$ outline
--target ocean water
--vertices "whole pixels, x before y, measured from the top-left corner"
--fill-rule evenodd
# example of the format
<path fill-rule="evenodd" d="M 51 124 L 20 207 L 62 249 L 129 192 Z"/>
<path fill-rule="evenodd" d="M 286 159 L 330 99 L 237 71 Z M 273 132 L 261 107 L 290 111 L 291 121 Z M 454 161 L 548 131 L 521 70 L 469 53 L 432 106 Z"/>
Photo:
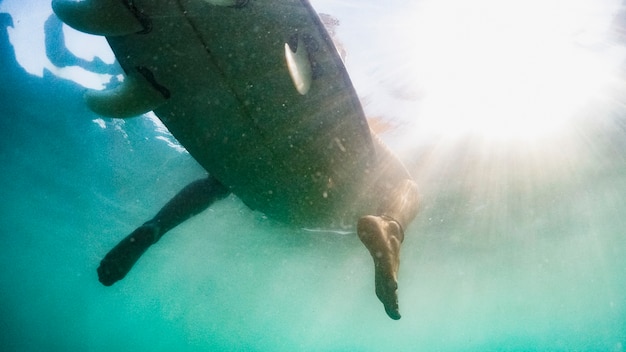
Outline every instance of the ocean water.
<path fill-rule="evenodd" d="M 65 48 L 73 34 L 51 22 L 48 28 L 49 4 L 42 2 L 25 12 L 19 2 L 6 1 L 1 4 L 0 51 L 0 351 L 577 351 L 624 351 L 626 343 L 626 97 L 624 64 L 613 71 L 612 84 L 600 90 L 553 136 L 510 143 L 477 135 L 431 138 L 413 144 L 397 143 L 405 128 L 381 135 L 396 148 L 418 181 L 422 198 L 421 213 L 408 230 L 402 250 L 399 297 L 402 320 L 390 321 L 374 293 L 372 260 L 355 235 L 307 232 L 277 223 L 247 208 L 233 195 L 170 232 L 147 252 L 124 280 L 108 288 L 97 281 L 96 268 L 104 254 L 137 226 L 149 218 L 184 185 L 206 174 L 150 115 L 124 120 L 103 119 L 88 110 L 81 99 L 86 83 L 67 78 L 62 66 L 82 66 L 93 73 L 117 75 L 120 70 L 107 58 L 95 62 L 75 56 Z M 48 59 L 47 69 L 33 70 L 22 48 L 31 46 L 33 57 Z M 46 33 L 47 53 L 36 39 Z"/>

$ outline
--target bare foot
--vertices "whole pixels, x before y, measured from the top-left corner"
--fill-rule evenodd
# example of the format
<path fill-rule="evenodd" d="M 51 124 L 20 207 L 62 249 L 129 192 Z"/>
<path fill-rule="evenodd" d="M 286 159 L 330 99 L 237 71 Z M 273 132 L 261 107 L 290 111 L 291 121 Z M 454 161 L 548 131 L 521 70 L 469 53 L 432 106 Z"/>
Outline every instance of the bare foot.
<path fill-rule="evenodd" d="M 360 239 L 367 248 L 372 256 L 375 266 L 375 285 L 376 295 L 383 304 L 386 312 L 389 317 L 395 320 L 400 319 L 398 304 L 397 290 L 398 286 L 397 281 L 397 275 L 399 267 L 399 259 L 400 245 L 403 241 L 404 235 L 402 228 L 398 223 L 390 218 L 370 215 L 360 218 L 357 225 L 357 232 Z"/>
<path fill-rule="evenodd" d="M 100 282 L 106 286 L 110 286 L 125 277 L 126 275 L 141 256 L 151 245 L 155 243 L 158 238 L 159 229 L 156 225 L 144 224 L 138 228 L 125 238 L 110 251 L 102 260 L 97 270 Z"/>

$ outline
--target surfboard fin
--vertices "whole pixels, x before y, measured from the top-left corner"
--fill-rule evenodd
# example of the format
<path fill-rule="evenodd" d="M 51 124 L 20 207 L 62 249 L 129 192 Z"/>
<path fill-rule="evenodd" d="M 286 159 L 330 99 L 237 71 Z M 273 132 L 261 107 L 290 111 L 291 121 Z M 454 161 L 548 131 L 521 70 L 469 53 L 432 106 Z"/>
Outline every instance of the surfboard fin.
<path fill-rule="evenodd" d="M 170 93 L 167 89 L 156 82 L 151 72 L 145 68 L 138 67 L 126 76 L 124 81 L 116 88 L 109 90 L 90 90 L 85 93 L 85 100 L 88 107 L 97 114 L 108 117 L 117 118 L 125 118 L 137 116 L 156 109 L 168 100 Z"/>
<path fill-rule="evenodd" d="M 117 0 L 85 0 L 81 1 L 61 0 L 52 0 L 52 7 L 55 14 L 65 23 L 71 27 L 79 31 L 91 34 L 106 36 L 118 36 L 127 35 L 144 31 L 144 26 L 127 5 L 123 1 Z"/>
<path fill-rule="evenodd" d="M 309 54 L 305 44 L 299 37 L 294 51 L 288 43 L 285 43 L 285 56 L 290 76 L 297 91 L 302 95 L 306 95 L 310 89 L 313 77 L 313 72 L 311 63 L 309 59 Z"/>

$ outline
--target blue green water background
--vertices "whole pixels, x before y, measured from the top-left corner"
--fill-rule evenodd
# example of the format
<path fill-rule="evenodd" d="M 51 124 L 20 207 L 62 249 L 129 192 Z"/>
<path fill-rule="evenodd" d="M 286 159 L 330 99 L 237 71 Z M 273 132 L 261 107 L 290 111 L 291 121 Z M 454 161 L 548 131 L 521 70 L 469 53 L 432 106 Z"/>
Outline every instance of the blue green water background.
<path fill-rule="evenodd" d="M 623 351 L 626 343 L 626 109 L 623 90 L 576 121 L 576 127 L 540 151 L 515 146 L 488 150 L 480 140 L 468 138 L 445 144 L 420 145 L 402 154 L 418 180 L 423 198 L 421 213 L 407 232 L 402 254 L 399 294 L 402 320 L 388 320 L 374 294 L 372 260 L 354 235 L 304 232 L 275 222 L 247 209 L 236 197 L 230 197 L 172 231 L 145 254 L 126 279 L 109 288 L 99 284 L 95 270 L 102 256 L 118 241 L 153 214 L 182 187 L 205 173 L 185 152 L 172 146 L 173 139 L 147 116 L 122 121 L 102 119 L 87 110 L 81 98 L 84 87 L 46 71 L 41 77 L 26 72 L 16 59 L 3 22 L 0 38 L 0 351 Z"/>

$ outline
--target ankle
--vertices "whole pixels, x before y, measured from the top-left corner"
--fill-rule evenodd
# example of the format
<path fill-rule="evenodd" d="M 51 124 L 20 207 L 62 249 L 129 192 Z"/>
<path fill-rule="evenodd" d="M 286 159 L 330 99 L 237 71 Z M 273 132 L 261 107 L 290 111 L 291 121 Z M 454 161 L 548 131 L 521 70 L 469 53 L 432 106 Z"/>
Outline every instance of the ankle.
<path fill-rule="evenodd" d="M 142 225 L 140 226 L 145 228 L 149 228 L 153 236 L 151 244 L 155 244 L 162 237 L 161 228 L 160 226 L 159 226 L 157 221 L 150 220 Z"/>
<path fill-rule="evenodd" d="M 379 219 L 380 218 L 388 224 L 388 226 L 396 226 L 398 230 L 393 232 L 397 234 L 396 236 L 399 242 L 402 243 L 404 239 L 404 230 L 402 225 L 399 221 L 392 217 L 385 214 L 379 215 Z"/>

